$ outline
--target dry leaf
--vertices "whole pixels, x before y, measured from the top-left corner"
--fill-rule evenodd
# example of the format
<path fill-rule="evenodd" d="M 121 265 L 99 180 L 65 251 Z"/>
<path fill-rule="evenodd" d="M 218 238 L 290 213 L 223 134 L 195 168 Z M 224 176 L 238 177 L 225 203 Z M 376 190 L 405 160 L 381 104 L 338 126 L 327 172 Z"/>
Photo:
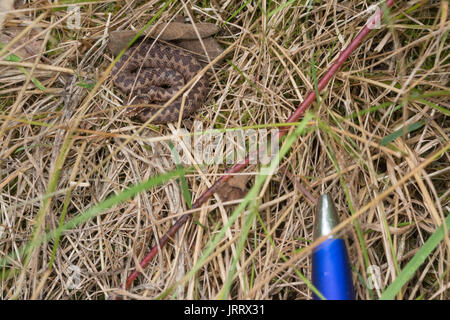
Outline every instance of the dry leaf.
<path fill-rule="evenodd" d="M 178 46 L 183 48 L 195 54 L 197 57 L 200 63 L 204 64 L 208 63 L 208 59 L 206 57 L 205 52 L 202 45 L 199 40 L 180 40 L 173 43 Z M 214 59 L 218 56 L 224 51 L 223 49 L 214 38 L 210 37 L 201 40 L 205 46 L 206 52 L 210 60 Z"/>
<path fill-rule="evenodd" d="M 38 54 L 41 48 L 43 40 L 42 39 L 38 39 L 31 41 L 29 40 L 38 34 L 40 31 L 33 29 L 22 37 L 13 47 L 14 48 L 18 47 L 25 43 L 25 46 L 14 53 L 19 56 L 23 59 L 34 56 Z M 3 30 L 0 34 L 0 42 L 4 44 L 8 43 L 18 35 L 23 29 L 18 27 L 8 27 Z"/>
<path fill-rule="evenodd" d="M 0 42 L 4 44 L 8 43 L 18 35 L 25 27 L 4 27 L 4 23 L 9 14 L 3 14 L 1 12 L 9 11 L 20 8 L 24 4 L 24 0 L 0 0 Z M 20 39 L 13 47 L 13 49 L 25 43 L 26 45 L 21 49 L 20 49 L 14 53 L 24 59 L 33 56 L 37 55 L 41 49 L 43 36 L 36 40 L 31 41 L 29 40 L 38 34 L 38 33 L 42 31 L 41 28 L 36 27 L 29 32 Z M 15 13 L 17 14 L 10 14 L 12 16 L 20 17 L 21 20 L 29 20 L 29 17 L 23 14 Z"/>
<path fill-rule="evenodd" d="M 145 34 L 151 37 L 158 37 L 158 39 L 166 41 L 173 41 L 174 44 L 193 52 L 201 56 L 205 55 L 204 51 L 198 39 L 196 32 L 192 25 L 178 22 L 173 22 L 171 23 L 158 25 L 152 30 Z M 219 31 L 219 28 L 213 24 L 207 23 L 197 23 L 196 27 L 199 33 L 202 38 L 210 58 L 213 59 L 223 51 L 223 50 L 220 46 L 211 36 Z M 137 33 L 134 31 L 112 31 L 110 34 L 110 39 L 114 39 L 114 41 L 109 41 L 109 47 L 112 53 L 116 56 L 122 50 Z"/>
<path fill-rule="evenodd" d="M 156 36 L 160 35 L 160 39 L 168 41 L 171 40 L 197 40 L 198 38 L 196 31 L 193 25 L 188 23 L 172 22 L 173 23 L 161 24 L 158 25 L 147 35 L 152 36 Z M 217 33 L 219 29 L 216 25 L 209 23 L 197 23 L 195 26 L 201 38 L 206 38 L 211 36 Z"/>
<path fill-rule="evenodd" d="M 248 191 L 246 185 L 251 176 L 249 175 L 237 175 L 230 178 L 217 192 L 220 199 L 224 202 L 236 200 L 244 198 Z"/>
<path fill-rule="evenodd" d="M 113 55 L 116 56 L 124 49 L 129 42 L 136 34 L 136 32 L 132 31 L 111 31 L 109 35 L 109 39 L 108 46 Z"/>

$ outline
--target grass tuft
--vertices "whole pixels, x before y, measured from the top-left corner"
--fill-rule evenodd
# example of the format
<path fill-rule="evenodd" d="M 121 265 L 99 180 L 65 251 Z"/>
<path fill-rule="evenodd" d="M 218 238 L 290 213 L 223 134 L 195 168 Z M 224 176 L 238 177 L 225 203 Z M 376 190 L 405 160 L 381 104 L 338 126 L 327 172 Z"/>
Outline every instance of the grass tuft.
<path fill-rule="evenodd" d="M 367 10 L 375 1 L 185 1 L 150 1 L 70 0 L 51 5 L 44 1 L 25 1 L 3 27 L 14 36 L 9 42 L 0 40 L 0 273 L 2 277 L 0 299 L 104 299 L 116 295 L 133 298 L 190 299 L 310 299 L 315 289 L 309 281 L 315 202 L 321 193 L 331 193 L 345 226 L 338 232 L 347 241 L 358 299 L 448 299 L 450 244 L 448 232 L 450 197 L 449 135 L 450 59 L 448 5 L 446 1 L 398 1 L 389 12 L 389 19 L 357 48 L 318 97 L 305 120 L 293 124 L 291 135 L 282 140 L 280 157 L 272 163 L 270 176 L 257 164 L 239 173 L 250 177 L 240 198 L 224 202 L 217 196 L 198 209 L 191 206 L 230 166 L 223 164 L 195 165 L 193 170 L 183 161 L 196 155 L 181 153 L 175 144 L 184 139 L 194 139 L 192 120 L 201 121 L 204 135 L 214 132 L 233 134 L 243 130 L 267 130 L 280 128 L 310 90 L 317 90 L 317 84 L 341 50 L 347 46 L 371 15 Z M 116 58 L 107 49 L 108 33 L 115 30 L 144 30 L 179 15 L 222 26 L 216 38 L 224 48 L 232 48 L 222 64 L 215 66 L 206 103 L 192 118 L 180 124 L 190 133 L 175 140 L 176 125 L 142 125 L 124 117 L 124 97 L 112 84 L 109 73 Z M 123 289 L 127 276 L 180 216 L 192 212 L 193 220 L 180 230 L 142 272 L 127 293 Z M 81 29 L 70 29 L 68 9 L 79 5 Z M 248 139 L 244 144 L 248 150 L 252 145 Z"/>

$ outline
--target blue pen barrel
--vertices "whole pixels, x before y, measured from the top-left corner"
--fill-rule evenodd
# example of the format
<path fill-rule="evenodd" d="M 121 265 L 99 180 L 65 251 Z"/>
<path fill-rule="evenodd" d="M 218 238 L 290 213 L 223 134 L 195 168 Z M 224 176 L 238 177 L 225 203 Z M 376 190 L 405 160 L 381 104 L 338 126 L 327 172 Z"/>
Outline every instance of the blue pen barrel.
<path fill-rule="evenodd" d="M 354 290 L 349 259 L 344 240 L 340 239 L 328 239 L 323 242 L 313 251 L 312 258 L 312 281 L 314 285 L 323 296 L 329 300 L 354 300 L 355 298 Z M 319 300 L 321 299 L 313 293 L 314 299 Z"/>

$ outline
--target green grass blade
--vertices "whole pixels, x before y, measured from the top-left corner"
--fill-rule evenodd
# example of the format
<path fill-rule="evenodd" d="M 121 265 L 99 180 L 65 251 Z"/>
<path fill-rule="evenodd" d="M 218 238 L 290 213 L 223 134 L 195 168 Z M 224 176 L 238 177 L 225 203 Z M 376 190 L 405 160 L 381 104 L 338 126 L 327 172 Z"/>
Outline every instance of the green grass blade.
<path fill-rule="evenodd" d="M 308 122 L 312 119 L 312 114 L 307 113 L 295 130 L 293 134 L 289 135 L 281 148 L 279 153 L 272 161 L 269 167 L 262 167 L 257 177 L 254 185 L 248 193 L 243 202 L 244 206 L 240 206 L 234 211 L 232 216 L 236 215 L 236 218 L 242 213 L 245 207 L 249 207 L 251 212 L 246 219 L 244 228 L 241 233 L 236 250 L 236 255 L 233 259 L 231 267 L 226 279 L 226 281 L 220 295 L 222 299 L 226 299 L 230 293 L 232 281 L 234 279 L 234 275 L 236 271 L 236 266 L 240 255 L 242 251 L 253 221 L 256 216 L 257 207 L 256 200 L 258 194 L 269 174 L 275 171 L 284 156 L 290 149 L 292 145 L 304 131 Z"/>
<path fill-rule="evenodd" d="M 429 106 L 446 115 L 446 116 L 450 116 L 450 110 L 449 110 L 444 107 L 440 106 L 435 103 L 432 102 L 425 99 L 417 98 L 419 99 L 415 99 L 415 100 L 423 103 L 424 104 Z"/>
<path fill-rule="evenodd" d="M 192 209 L 192 197 L 184 174 L 180 175 L 181 186 L 183 198 L 184 198 L 189 209 Z M 171 141 L 168 142 L 168 143 L 175 161 L 177 168 L 178 169 L 182 169 L 180 157 L 175 147 Z"/>
<path fill-rule="evenodd" d="M 405 267 L 391 285 L 381 294 L 380 300 L 391 300 L 395 298 L 395 297 L 401 289 L 414 274 L 417 270 L 442 240 L 444 236 L 444 225 L 441 225 L 425 243 Z M 450 227 L 450 213 L 445 220 L 446 228 L 447 231 Z"/>
<path fill-rule="evenodd" d="M 353 119 L 357 118 L 357 117 L 365 114 L 374 112 L 380 109 L 387 108 L 385 107 L 389 107 L 394 103 L 390 102 L 386 102 L 375 106 L 361 110 L 357 112 L 352 113 L 351 115 L 345 116 L 345 118 L 350 119 L 348 118 Z M 401 104 L 396 106 L 395 106 L 392 112 L 394 112 L 401 108 Z"/>
<path fill-rule="evenodd" d="M 269 174 L 275 170 L 282 158 L 290 149 L 292 145 L 297 139 L 299 135 L 303 132 L 307 124 L 313 117 L 311 113 L 306 113 L 304 117 L 293 133 L 287 137 L 277 156 L 274 157 L 269 167 L 262 167 L 256 178 L 255 184 L 248 192 L 243 200 L 234 211 L 230 217 L 226 225 L 217 233 L 208 246 L 207 245 L 197 262 L 187 274 L 181 280 L 164 291 L 157 299 L 161 299 L 168 296 L 178 284 L 184 283 L 194 275 L 206 262 L 209 257 L 222 239 L 224 238 L 227 231 L 235 222 L 249 204 L 256 199 L 260 190 Z M 230 281 L 233 277 L 235 271 L 236 261 L 237 257 L 234 257 L 233 264 L 220 295 L 223 297 L 228 295 L 231 282 Z"/>
<path fill-rule="evenodd" d="M 267 17 L 270 18 L 277 13 L 287 7 L 291 5 L 295 0 L 291 0 L 287 2 L 282 4 L 269 13 Z"/>
<path fill-rule="evenodd" d="M 21 62 L 22 60 L 22 58 L 14 54 L 11 54 L 5 58 L 5 61 L 16 62 Z M 46 89 L 44 85 L 38 80 L 36 78 L 32 77 L 31 80 L 36 87 L 42 91 L 45 91 Z M 27 76 L 29 76 L 29 72 L 24 68 L 23 67 L 19 67 L 17 68 Z M 4 44 L 0 42 L 0 50 L 4 48 Z"/>
<path fill-rule="evenodd" d="M 240 5 L 242 6 L 240 7 L 235 11 L 233 13 L 222 25 L 223 26 L 239 13 L 242 9 L 246 7 L 251 0 L 247 0 L 244 4 Z"/>
<path fill-rule="evenodd" d="M 405 130 L 404 128 L 400 128 L 394 132 L 384 137 L 381 141 L 381 146 L 385 146 L 396 139 L 404 134 Z M 419 121 L 414 123 L 407 126 L 406 129 L 406 133 L 409 133 L 418 129 L 422 127 L 425 123 L 423 121 Z"/>
<path fill-rule="evenodd" d="M 71 229 L 82 223 L 87 221 L 97 216 L 106 210 L 135 196 L 139 193 L 161 184 L 171 179 L 182 175 L 191 170 L 190 167 L 186 169 L 177 169 L 170 172 L 152 177 L 145 181 L 132 186 L 116 195 L 111 196 L 62 225 L 58 228 L 48 232 L 44 235 L 37 238 L 26 246 L 19 249 L 20 255 L 26 254 L 44 242 L 55 239 L 60 233 Z M 0 268 L 7 268 L 8 261 L 16 259 L 16 255 L 14 253 L 7 256 L 0 258 Z"/>
<path fill-rule="evenodd" d="M 226 61 L 243 77 L 245 81 L 246 81 L 256 90 L 262 95 L 263 94 L 259 88 L 241 71 L 232 61 L 228 60 Z"/>

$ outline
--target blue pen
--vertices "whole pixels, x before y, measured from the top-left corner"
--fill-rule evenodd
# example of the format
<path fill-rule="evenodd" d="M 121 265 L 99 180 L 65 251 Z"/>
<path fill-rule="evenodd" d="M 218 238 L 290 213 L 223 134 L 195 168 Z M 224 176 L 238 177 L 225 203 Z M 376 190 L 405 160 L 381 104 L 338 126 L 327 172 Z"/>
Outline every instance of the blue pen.
<path fill-rule="evenodd" d="M 354 300 L 355 296 L 349 259 L 344 240 L 336 237 L 332 235 L 318 246 L 314 250 L 312 256 L 312 283 L 325 298 L 329 300 Z M 338 225 L 339 221 L 337 213 L 332 200 L 328 194 L 325 194 L 320 197 L 317 207 L 313 234 L 314 240 L 330 233 L 331 229 Z M 313 293 L 314 299 L 319 300 L 321 299 Z"/>

